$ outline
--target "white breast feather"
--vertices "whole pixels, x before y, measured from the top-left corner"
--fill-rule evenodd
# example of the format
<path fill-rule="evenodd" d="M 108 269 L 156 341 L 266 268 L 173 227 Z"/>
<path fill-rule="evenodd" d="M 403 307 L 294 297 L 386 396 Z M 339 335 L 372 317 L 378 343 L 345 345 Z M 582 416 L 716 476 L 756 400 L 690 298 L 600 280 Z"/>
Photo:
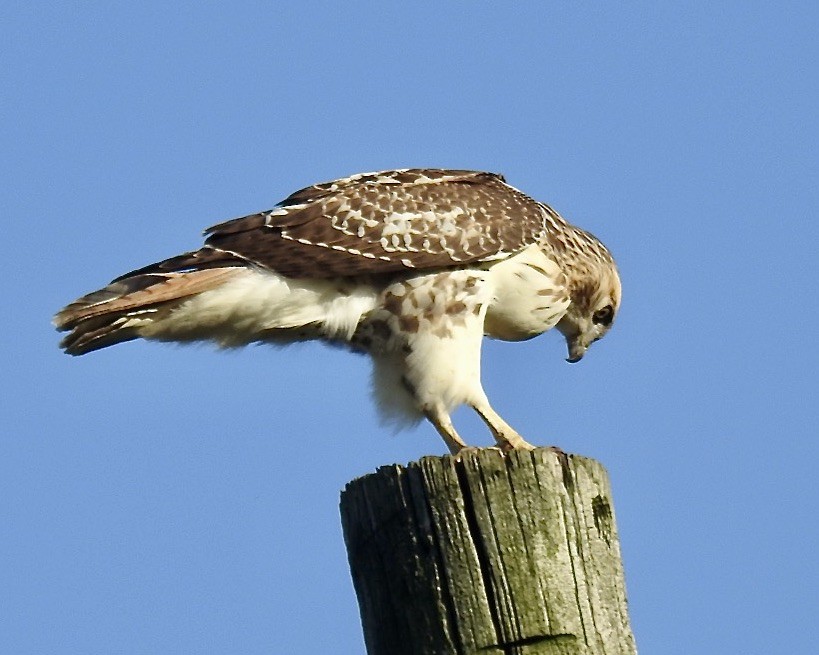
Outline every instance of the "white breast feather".
<path fill-rule="evenodd" d="M 557 263 L 550 259 L 536 246 L 531 246 L 515 256 L 493 265 L 489 271 L 489 281 L 493 290 L 493 300 L 488 309 L 485 322 L 485 333 L 491 337 L 504 340 L 515 341 L 532 338 L 555 326 L 565 313 L 570 303 L 569 297 L 562 283 L 563 275 Z"/>

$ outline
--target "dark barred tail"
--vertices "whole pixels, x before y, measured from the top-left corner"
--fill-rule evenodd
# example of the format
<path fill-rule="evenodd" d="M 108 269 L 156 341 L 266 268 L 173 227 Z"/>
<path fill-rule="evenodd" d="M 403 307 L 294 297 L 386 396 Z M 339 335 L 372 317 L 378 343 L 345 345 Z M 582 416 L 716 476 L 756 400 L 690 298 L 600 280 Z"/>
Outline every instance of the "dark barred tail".
<path fill-rule="evenodd" d="M 61 340 L 60 345 L 68 355 L 80 355 L 113 345 L 135 339 L 139 337 L 138 329 L 139 325 L 129 324 L 131 320 L 131 314 L 119 312 L 82 320 L 69 329 L 72 331 Z"/>
<path fill-rule="evenodd" d="M 102 289 L 86 295 L 69 304 L 55 315 L 53 322 L 58 330 L 70 332 L 61 341 L 60 346 L 69 355 L 79 355 L 141 337 L 141 329 L 168 316 L 180 302 L 192 296 L 216 287 L 236 272 L 238 268 L 211 268 L 184 272 L 139 274 L 118 279 Z"/>

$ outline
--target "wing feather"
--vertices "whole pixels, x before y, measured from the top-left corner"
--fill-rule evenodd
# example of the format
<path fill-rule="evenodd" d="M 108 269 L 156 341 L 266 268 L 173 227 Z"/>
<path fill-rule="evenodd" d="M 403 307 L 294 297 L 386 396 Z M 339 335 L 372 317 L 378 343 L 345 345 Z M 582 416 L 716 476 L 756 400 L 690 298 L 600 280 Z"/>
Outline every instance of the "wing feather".
<path fill-rule="evenodd" d="M 207 229 L 205 245 L 200 250 L 180 255 L 122 275 L 119 280 L 137 275 L 242 266 L 249 263 L 294 278 L 318 278 L 384 275 L 403 271 L 453 268 L 472 263 L 503 258 L 558 232 L 565 222 L 552 210 L 505 183 L 501 175 L 475 171 L 431 169 L 404 169 L 356 175 L 335 181 L 311 185 L 292 194 L 269 211 L 230 220 Z"/>
<path fill-rule="evenodd" d="M 291 195 L 271 211 L 228 221 L 207 230 L 206 249 L 248 261 L 288 276 L 318 278 L 336 276 L 378 275 L 404 270 L 446 268 L 496 258 L 506 253 L 516 252 L 541 239 L 546 227 L 542 205 L 505 183 L 501 176 L 489 173 L 430 169 L 408 169 L 366 174 L 310 186 Z"/>

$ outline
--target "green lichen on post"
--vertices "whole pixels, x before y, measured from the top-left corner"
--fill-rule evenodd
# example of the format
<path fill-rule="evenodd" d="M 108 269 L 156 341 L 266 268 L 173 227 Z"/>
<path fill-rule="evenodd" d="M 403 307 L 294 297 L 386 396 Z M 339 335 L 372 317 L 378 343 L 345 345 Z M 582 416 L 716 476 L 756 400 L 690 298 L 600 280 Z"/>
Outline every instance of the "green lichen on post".
<path fill-rule="evenodd" d="M 628 654 L 636 652 L 627 614 L 624 581 L 608 478 L 602 466 L 591 459 L 560 454 L 550 449 L 504 454 L 490 449 L 464 452 L 458 460 L 451 457 L 427 457 L 406 467 L 390 466 L 348 484 L 342 495 L 341 512 L 352 575 L 359 601 L 369 655 L 436 654 Z"/>

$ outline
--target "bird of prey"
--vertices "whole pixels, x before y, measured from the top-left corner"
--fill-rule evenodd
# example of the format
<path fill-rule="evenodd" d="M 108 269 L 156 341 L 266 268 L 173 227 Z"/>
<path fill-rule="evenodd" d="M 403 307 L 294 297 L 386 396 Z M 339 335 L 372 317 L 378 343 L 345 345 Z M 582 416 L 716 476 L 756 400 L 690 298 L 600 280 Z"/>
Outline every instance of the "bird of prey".
<path fill-rule="evenodd" d="M 527 340 L 556 326 L 568 342 L 568 362 L 580 361 L 590 344 L 606 334 L 617 316 L 622 290 L 615 263 L 609 251 L 591 234 L 566 222 L 556 211 L 507 184 L 501 175 L 467 170 L 405 169 L 362 174 L 310 186 L 291 194 L 271 210 L 231 220 L 207 229 L 203 247 L 135 270 L 69 304 L 54 317 L 56 327 L 69 332 L 60 344 L 68 354 L 78 355 L 136 338 L 182 342 L 209 340 L 228 348 L 261 341 L 279 344 L 318 339 L 371 355 L 374 364 L 373 385 L 379 409 L 386 418 L 428 418 L 454 454 L 467 447 L 449 418 L 454 407 L 465 404 L 477 411 L 503 450 L 532 448 L 491 406 L 480 382 L 480 353 L 483 336 L 510 341 Z"/>

